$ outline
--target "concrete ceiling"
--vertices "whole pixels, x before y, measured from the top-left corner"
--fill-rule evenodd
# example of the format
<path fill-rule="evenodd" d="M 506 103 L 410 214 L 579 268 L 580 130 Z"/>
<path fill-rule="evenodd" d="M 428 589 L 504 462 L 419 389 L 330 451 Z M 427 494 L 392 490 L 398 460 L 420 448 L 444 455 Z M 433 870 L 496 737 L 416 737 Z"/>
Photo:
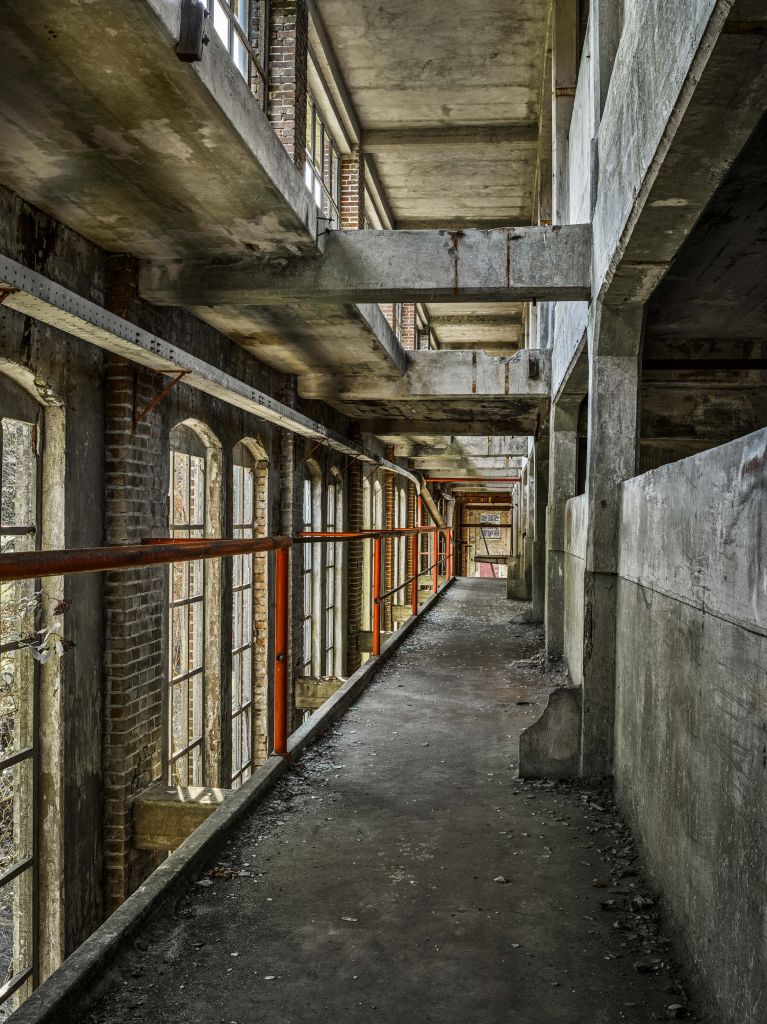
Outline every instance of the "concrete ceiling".
<path fill-rule="evenodd" d="M 530 224 L 536 164 L 541 84 L 544 68 L 548 3 L 543 0 L 475 0 L 471 3 L 446 3 L 442 0 L 390 0 L 385 5 L 378 0 L 315 0 L 315 6 L 326 28 L 360 122 L 365 150 L 374 162 L 398 227 L 460 227 Z M 509 353 L 520 345 L 522 304 L 511 304 L 503 308 L 452 306 L 449 312 L 462 323 L 439 323 L 434 332 L 441 345 Z M 446 313 L 440 306 L 429 305 L 429 315 L 438 319 Z M 489 315 L 508 318 L 491 325 L 481 319 Z"/>

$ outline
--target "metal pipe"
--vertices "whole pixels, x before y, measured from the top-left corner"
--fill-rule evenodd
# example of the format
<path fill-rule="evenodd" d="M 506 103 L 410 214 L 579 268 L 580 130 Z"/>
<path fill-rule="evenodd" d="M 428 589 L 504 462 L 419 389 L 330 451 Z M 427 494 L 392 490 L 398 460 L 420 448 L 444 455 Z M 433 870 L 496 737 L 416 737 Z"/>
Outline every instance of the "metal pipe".
<path fill-rule="evenodd" d="M 372 627 L 372 656 L 379 656 L 381 644 L 381 612 L 380 597 L 381 591 L 382 545 L 381 536 L 376 536 L 374 540 L 373 563 Z"/>
<path fill-rule="evenodd" d="M 251 539 L 221 539 L 164 541 L 135 545 L 120 545 L 97 548 L 69 549 L 0 554 L 0 582 L 40 578 L 70 574 L 124 570 L 161 564 L 201 559 L 210 559 L 289 548 L 292 543 L 291 537 L 277 537 Z"/>
<path fill-rule="evenodd" d="M 435 532 L 433 539 L 433 557 L 434 561 L 433 570 L 433 593 L 436 594 L 439 586 L 439 534 Z"/>
<path fill-rule="evenodd" d="M 424 484 L 439 483 L 465 483 L 469 484 L 484 483 L 520 483 L 520 477 L 440 477 L 438 478 L 429 478 L 424 480 Z"/>
<path fill-rule="evenodd" d="M 289 590 L 290 564 L 289 547 L 277 549 L 275 559 L 275 601 L 274 624 L 275 633 L 274 650 L 274 703 L 273 707 L 274 723 L 274 753 L 283 756 L 287 754 L 288 720 L 288 684 L 287 677 L 289 624 Z"/>

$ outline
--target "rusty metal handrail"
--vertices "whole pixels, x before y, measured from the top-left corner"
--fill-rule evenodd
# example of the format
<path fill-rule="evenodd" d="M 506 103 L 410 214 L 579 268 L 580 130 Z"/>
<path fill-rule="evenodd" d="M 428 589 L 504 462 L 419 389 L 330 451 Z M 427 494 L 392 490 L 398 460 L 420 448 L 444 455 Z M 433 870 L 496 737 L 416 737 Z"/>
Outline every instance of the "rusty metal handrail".
<path fill-rule="evenodd" d="M 430 571 L 434 570 L 434 593 L 438 591 L 438 566 L 445 563 L 448 579 L 453 577 L 452 529 L 435 527 L 405 527 L 354 532 L 319 532 L 299 534 L 294 538 L 283 536 L 255 538 L 146 538 L 141 544 L 0 554 L 0 582 L 99 572 L 126 570 L 183 561 L 194 561 L 270 552 L 275 552 L 275 579 L 273 749 L 275 754 L 286 756 L 288 733 L 287 712 L 288 704 L 287 681 L 290 563 L 290 550 L 295 542 L 363 540 L 372 539 L 374 543 L 373 603 L 373 656 L 380 656 L 381 638 L 380 614 L 383 599 L 391 594 L 381 594 L 382 557 L 382 538 L 410 535 L 413 563 L 417 562 L 417 538 L 423 534 L 433 534 L 435 563 L 417 574 L 397 589 L 401 589 Z M 439 533 L 446 534 L 447 551 L 439 557 Z M 413 614 L 418 614 L 418 587 L 413 587 Z"/>
<path fill-rule="evenodd" d="M 239 539 L 163 540 L 133 545 L 116 545 L 96 548 L 68 549 L 7 553 L 0 555 L 0 582 L 42 578 L 54 576 L 129 569 L 189 560 L 210 559 L 289 548 L 292 544 L 291 537 L 278 537 Z"/>

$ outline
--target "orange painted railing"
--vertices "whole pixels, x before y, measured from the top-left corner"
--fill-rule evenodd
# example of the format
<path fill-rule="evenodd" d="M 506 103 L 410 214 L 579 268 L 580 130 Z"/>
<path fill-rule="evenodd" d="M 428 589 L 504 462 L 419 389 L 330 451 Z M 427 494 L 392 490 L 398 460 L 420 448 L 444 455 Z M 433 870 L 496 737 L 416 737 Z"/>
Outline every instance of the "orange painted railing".
<path fill-rule="evenodd" d="M 282 536 L 248 539 L 148 539 L 137 545 L 119 545 L 96 548 L 21 552 L 0 554 L 0 582 L 107 571 L 123 571 L 147 566 L 269 552 L 275 552 L 275 574 L 273 748 L 275 754 L 287 755 L 288 727 L 288 663 L 289 629 L 290 550 L 294 543 L 361 540 L 372 539 L 374 543 L 373 605 L 373 656 L 381 655 L 381 608 L 385 600 L 433 569 L 434 573 L 434 591 L 438 590 L 438 567 L 445 563 L 447 579 L 452 578 L 454 555 L 452 548 L 452 531 L 433 528 L 405 528 L 403 529 L 301 534 L 293 538 Z M 434 533 L 435 564 L 409 578 L 405 583 L 385 593 L 381 592 L 382 566 L 382 538 L 388 536 L 411 535 L 413 545 L 417 544 L 417 535 Z M 438 536 L 443 531 L 447 538 L 445 554 L 439 559 Z M 413 585 L 413 613 L 418 614 L 418 587 Z"/>

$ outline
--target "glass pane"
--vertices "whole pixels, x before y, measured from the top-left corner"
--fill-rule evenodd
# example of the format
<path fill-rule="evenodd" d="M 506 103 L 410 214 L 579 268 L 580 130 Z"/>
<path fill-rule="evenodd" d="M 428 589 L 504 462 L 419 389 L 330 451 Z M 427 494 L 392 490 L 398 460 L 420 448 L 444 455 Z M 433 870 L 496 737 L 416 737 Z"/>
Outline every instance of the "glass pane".
<path fill-rule="evenodd" d="M 200 747 L 196 747 L 189 753 L 189 785 L 198 786 L 202 786 L 202 755 Z"/>
<path fill-rule="evenodd" d="M 241 728 L 242 750 L 241 762 L 243 766 L 249 765 L 251 758 L 251 747 L 250 743 L 251 727 L 251 714 L 250 709 L 245 709 L 241 717 Z"/>
<path fill-rule="evenodd" d="M 205 467 L 204 460 L 198 456 L 190 456 L 190 463 L 190 518 L 189 523 L 204 529 L 205 517 L 204 504 L 205 488 Z"/>
<path fill-rule="evenodd" d="M 172 768 L 171 779 L 171 785 L 185 786 L 189 784 L 189 777 L 187 756 L 185 755 L 176 760 Z"/>
<path fill-rule="evenodd" d="M 233 47 L 233 58 L 235 63 L 243 78 L 247 81 L 249 77 L 249 55 L 247 50 L 235 32 Z"/>
<path fill-rule="evenodd" d="M 31 756 L 18 764 L 0 771 L 0 874 L 5 873 L 18 863 L 32 856 L 32 804 L 33 764 Z"/>
<path fill-rule="evenodd" d="M 36 456 L 33 424 L 9 419 L 2 419 L 2 526 L 32 527 L 36 521 Z"/>
<path fill-rule="evenodd" d="M 204 616 L 202 604 L 198 602 L 188 606 L 190 642 L 189 647 L 189 671 L 199 669 L 203 666 L 204 654 L 203 624 Z"/>
<path fill-rule="evenodd" d="M 239 23 L 247 34 L 249 31 L 248 17 L 249 9 L 249 5 L 248 0 L 233 0 L 233 11 Z"/>
<path fill-rule="evenodd" d="M 201 739 L 203 726 L 202 720 L 203 708 L 203 682 L 202 673 L 197 673 L 190 681 L 190 742 Z"/>
<path fill-rule="evenodd" d="M 232 774 L 234 775 L 238 773 L 242 767 L 240 730 L 242 718 L 238 715 L 232 719 L 231 728 L 232 756 Z"/>
<path fill-rule="evenodd" d="M 214 7 L 214 26 L 217 33 L 229 50 L 229 20 L 222 4 L 219 0 L 215 0 Z"/>
<path fill-rule="evenodd" d="M 171 609 L 171 659 L 170 664 L 171 678 L 174 679 L 186 673 L 189 669 L 188 646 L 188 625 L 187 606 L 182 606 Z"/>
<path fill-rule="evenodd" d="M 171 737 L 171 755 L 175 754 L 186 746 L 188 733 L 187 717 L 188 713 L 187 684 L 184 680 L 183 682 L 172 685 L 170 697 L 171 703 L 170 715 Z"/>
<path fill-rule="evenodd" d="M 0 985 L 5 983 L 31 967 L 33 935 L 32 925 L 33 873 L 31 867 L 0 889 Z M 1 1019 L 6 1019 L 5 1009 L 14 1010 L 28 996 L 31 989 L 31 983 L 26 983 L 0 1010 Z"/>
<path fill-rule="evenodd" d="M 252 650 L 250 649 L 243 653 L 241 657 L 241 673 L 242 671 L 241 682 L 242 688 L 241 693 L 243 705 L 249 704 L 252 699 Z"/>
<path fill-rule="evenodd" d="M 172 491 L 171 514 L 171 525 L 189 523 L 189 456 L 175 451 L 172 455 Z"/>

